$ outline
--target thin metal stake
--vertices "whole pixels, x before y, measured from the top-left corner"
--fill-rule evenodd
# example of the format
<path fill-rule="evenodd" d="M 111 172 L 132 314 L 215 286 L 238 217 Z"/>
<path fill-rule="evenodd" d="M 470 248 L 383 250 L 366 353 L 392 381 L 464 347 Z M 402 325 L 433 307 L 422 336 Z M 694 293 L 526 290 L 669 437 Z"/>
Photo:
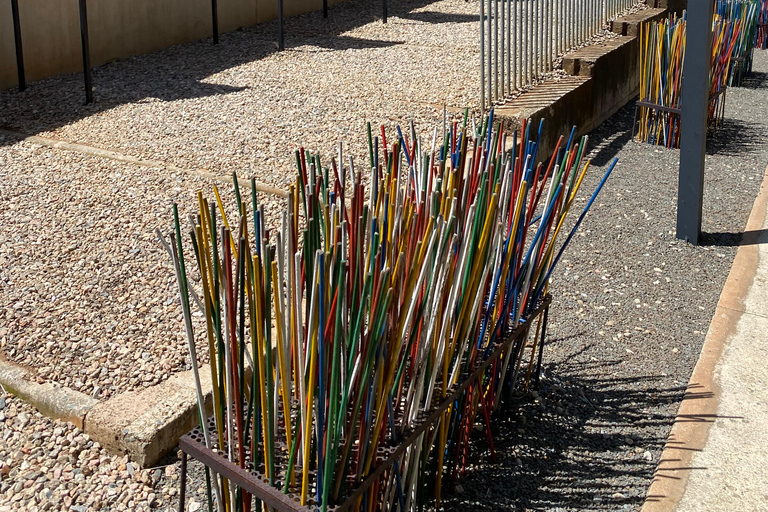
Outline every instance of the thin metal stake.
<path fill-rule="evenodd" d="M 92 78 L 91 74 L 90 53 L 87 20 L 87 9 L 86 0 L 79 0 L 80 23 L 81 31 L 83 66 L 85 85 L 86 104 L 93 103 Z"/>
<path fill-rule="evenodd" d="M 284 40 L 284 22 L 283 18 L 284 10 L 283 0 L 278 0 L 277 4 L 278 10 L 278 47 L 281 52 L 285 49 Z"/>
<path fill-rule="evenodd" d="M 213 39 L 213 44 L 218 44 L 219 40 L 219 32 L 218 15 L 217 0 L 211 0 L 212 10 L 212 17 Z"/>
<path fill-rule="evenodd" d="M 24 65 L 22 45 L 21 27 L 20 23 L 19 14 L 18 0 L 11 0 L 11 5 L 12 15 L 14 34 L 16 54 L 19 93 L 26 89 L 26 83 Z"/>

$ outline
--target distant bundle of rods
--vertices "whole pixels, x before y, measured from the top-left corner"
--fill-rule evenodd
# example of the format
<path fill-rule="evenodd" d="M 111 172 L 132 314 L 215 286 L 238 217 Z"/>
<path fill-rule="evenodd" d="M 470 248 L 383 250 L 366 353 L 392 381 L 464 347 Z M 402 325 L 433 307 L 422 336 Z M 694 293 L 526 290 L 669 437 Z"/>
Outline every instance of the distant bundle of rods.
<path fill-rule="evenodd" d="M 757 29 L 755 47 L 761 49 L 768 49 L 768 0 L 760 0 L 759 5 L 759 9 L 757 19 Z"/>
<path fill-rule="evenodd" d="M 667 19 L 642 25 L 640 34 L 641 54 L 640 96 L 642 101 L 653 105 L 639 107 L 638 139 L 644 142 L 674 148 L 680 147 L 680 115 L 677 111 L 681 106 L 683 75 L 686 47 L 686 11 L 680 17 L 672 15 Z M 713 17 L 712 26 L 713 31 L 710 58 L 710 89 L 708 111 L 708 126 L 715 129 L 719 126 L 724 115 L 725 93 L 735 61 L 734 55 L 749 47 L 745 33 L 746 21 L 740 14 L 748 15 L 753 2 L 740 2 L 722 1 Z"/>
<path fill-rule="evenodd" d="M 730 53 L 731 62 L 728 71 L 727 82 L 728 86 L 740 85 L 740 80 L 751 71 L 751 54 L 756 42 L 758 17 L 761 3 L 757 0 L 718 0 L 716 4 L 716 15 L 722 19 L 731 22 L 733 27 L 738 27 L 738 35 Z"/>
<path fill-rule="evenodd" d="M 676 109 L 680 107 L 682 84 L 682 75 L 686 46 L 686 18 L 684 12 L 682 18 L 674 15 L 657 23 L 641 24 L 640 41 L 641 46 L 640 93 L 641 100 L 655 105 Z M 638 136 L 640 140 L 652 144 L 663 145 L 669 148 L 678 147 L 680 135 L 680 115 L 666 110 L 640 107 Z"/>
<path fill-rule="evenodd" d="M 323 510 L 343 502 L 349 491 L 377 468 L 379 448 L 394 445 L 464 377 L 528 317 L 545 295 L 554 269 L 614 167 L 612 163 L 575 222 L 565 222 L 589 168 L 586 139 L 561 138 L 548 162 L 535 164 L 541 131 L 533 138 L 530 123 L 509 137 L 491 113 L 478 125 L 465 114 L 462 122 L 443 122 L 442 136 L 436 126 L 428 145 L 411 129 L 373 135 L 368 123 L 368 158 L 363 170 L 338 147 L 338 155 L 325 161 L 301 148 L 295 155 L 297 174 L 278 228 L 267 229 L 253 180 L 249 202 L 233 175 L 236 202 L 228 212 L 215 186 L 213 202 L 198 194 L 198 209 L 186 229 L 194 251 L 184 255 L 178 209 L 174 204 L 175 227 L 166 246 L 173 256 L 198 392 L 201 424 L 205 424 L 190 301 L 198 301 L 204 314 L 213 392 L 215 430 L 204 429 L 206 447 L 222 450 L 233 464 L 262 473 L 269 483 L 303 504 Z M 529 386 L 538 336 L 530 343 L 522 336 L 491 363 L 354 503 L 353 510 L 411 510 L 428 499 L 440 500 L 442 476 L 460 477 L 467 462 L 470 434 L 476 421 L 484 421 L 489 442 L 491 411 L 498 406 L 501 393 Z M 209 476 L 209 505 L 221 511 L 252 511 L 254 499 L 216 474 Z M 195 279 L 188 278 L 190 256 L 197 265 Z"/>

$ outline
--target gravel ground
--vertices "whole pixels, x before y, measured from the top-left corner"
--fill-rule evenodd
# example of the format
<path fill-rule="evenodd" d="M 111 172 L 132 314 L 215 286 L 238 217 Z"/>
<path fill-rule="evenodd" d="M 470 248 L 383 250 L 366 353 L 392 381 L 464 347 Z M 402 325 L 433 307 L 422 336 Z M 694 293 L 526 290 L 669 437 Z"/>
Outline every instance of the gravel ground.
<path fill-rule="evenodd" d="M 95 68 L 96 103 L 82 107 L 80 75 L 61 76 L 35 83 L 25 93 L 0 92 L 0 127 L 118 151 L 135 157 L 170 162 L 182 168 L 204 168 L 223 176 L 236 172 L 281 187 L 293 172 L 292 149 L 301 144 L 328 155 L 339 139 L 348 142 L 347 154 L 365 156 L 363 124 L 366 119 L 389 126 L 406 123 L 405 112 L 427 134 L 441 117 L 444 103 L 454 111 L 477 102 L 477 3 L 458 0 L 397 2 L 386 26 L 377 20 L 378 10 L 359 0 L 333 7 L 328 20 L 315 13 L 287 19 L 288 52 L 273 52 L 274 22 L 224 35 L 218 48 L 203 40 Z M 8 204 L 0 216 L 0 301 L 7 324 L 0 326 L 0 348 L 7 358 L 36 372 L 36 376 L 100 398 L 156 383 L 189 366 L 171 266 L 154 237 L 154 227 L 167 225 L 171 200 L 189 208 L 195 204 L 194 191 L 211 185 L 197 178 L 39 147 L 0 136 L 0 195 Z M 277 225 L 275 200 L 267 207 L 268 225 Z M 199 357 L 208 357 L 203 343 Z"/>
<path fill-rule="evenodd" d="M 0 94 L 0 125 L 25 133 L 33 133 L 114 150 L 140 158 L 162 160 L 186 168 L 204 168 L 227 176 L 232 172 L 252 174 L 265 183 L 282 187 L 294 171 L 291 150 L 301 144 L 329 152 L 338 140 L 349 141 L 351 154 L 367 155 L 363 137 L 365 121 L 405 124 L 409 118 L 426 127 L 441 118 L 444 103 L 455 109 L 479 105 L 476 2 L 409 0 L 393 4 L 387 26 L 376 20 L 380 9 L 364 0 L 354 0 L 331 8 L 328 20 L 317 12 L 286 20 L 286 52 L 275 52 L 276 24 L 269 23 L 223 35 L 217 47 L 204 40 L 94 68 L 95 104 L 83 107 L 81 75 L 62 76 L 35 83 L 23 94 L 11 91 Z"/>
<path fill-rule="evenodd" d="M 0 325 L 0 350 L 8 359 L 32 370 L 39 380 L 49 380 L 99 398 L 161 382 L 173 372 L 191 368 L 172 264 L 157 240 L 153 229 L 158 227 L 168 234 L 172 220 L 171 203 L 177 201 L 185 218 L 184 209 L 194 207 L 199 188 L 212 197 L 210 181 L 188 174 L 181 175 L 164 169 L 155 169 L 22 143 L 13 144 L 0 136 L 0 277 L 0 307 L 4 321 Z M 282 201 L 261 194 L 270 224 L 278 224 L 274 213 L 282 207 Z M 207 343 L 199 343 L 198 358 L 207 360 Z M 226 204 L 235 204 L 228 192 L 223 199 Z M 197 331 L 202 336 L 205 332 L 200 318 Z M 227 193 L 231 187 L 223 185 L 220 190 Z"/>
<path fill-rule="evenodd" d="M 127 457 L 114 457 L 71 424 L 48 419 L 23 401 L 3 392 L 0 399 L 0 511 L 51 511 L 92 512 L 98 510 L 115 510 L 148 511 L 152 509 L 166 510 L 170 502 L 178 497 L 178 472 L 174 465 L 141 470 L 131 464 Z"/>

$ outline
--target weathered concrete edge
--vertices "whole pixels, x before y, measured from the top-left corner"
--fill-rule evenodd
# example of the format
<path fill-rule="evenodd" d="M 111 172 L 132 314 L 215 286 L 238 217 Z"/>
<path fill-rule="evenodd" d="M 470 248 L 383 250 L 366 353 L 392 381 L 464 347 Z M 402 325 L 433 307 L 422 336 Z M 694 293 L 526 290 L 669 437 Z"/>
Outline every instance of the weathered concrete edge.
<path fill-rule="evenodd" d="M 75 152 L 91 156 L 123 162 L 145 167 L 158 168 L 163 168 L 174 172 L 192 174 L 207 179 L 231 184 L 231 180 L 202 169 L 184 169 L 173 164 L 157 160 L 144 160 L 117 152 L 80 144 L 36 136 L 27 135 L 8 130 L 0 129 L 0 134 L 23 141 L 56 149 Z M 256 190 L 262 192 L 285 198 L 289 197 L 287 191 L 256 181 Z M 250 189 L 250 181 L 239 179 L 240 185 Z"/>
<path fill-rule="evenodd" d="M 642 508 L 642 512 L 663 512 L 675 510 L 685 490 L 692 467 L 691 462 L 695 453 L 702 450 L 708 439 L 710 428 L 717 414 L 721 389 L 713 374 L 729 338 L 736 333 L 738 324 L 745 310 L 744 303 L 756 275 L 759 258 L 759 250 L 757 245 L 742 245 L 738 249 L 705 339 L 701 354 L 692 374 L 685 394 Z M 768 167 L 766 169 L 762 185 L 745 228 L 748 232 L 761 229 L 768 210 Z"/>
<path fill-rule="evenodd" d="M 49 383 L 39 384 L 29 379 L 28 371 L 7 361 L 0 361 L 0 384 L 8 392 L 28 402 L 44 415 L 73 423 L 79 428 L 83 428 L 86 415 L 98 402 L 98 400 L 76 391 Z"/>
<path fill-rule="evenodd" d="M 84 432 L 113 454 L 128 455 L 132 461 L 143 467 L 151 466 L 178 444 L 178 439 L 199 424 L 199 417 L 196 390 L 192 370 L 187 370 L 173 375 L 164 382 L 139 391 L 128 391 L 95 405 L 85 420 Z M 201 367 L 201 385 L 206 407 L 206 416 L 212 411 L 212 390 L 211 381 Z"/>

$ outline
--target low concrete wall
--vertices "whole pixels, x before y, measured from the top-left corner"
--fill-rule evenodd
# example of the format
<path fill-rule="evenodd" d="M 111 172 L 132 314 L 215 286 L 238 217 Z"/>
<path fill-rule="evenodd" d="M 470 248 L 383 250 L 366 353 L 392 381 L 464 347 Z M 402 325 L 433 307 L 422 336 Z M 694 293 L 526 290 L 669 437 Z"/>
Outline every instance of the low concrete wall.
<path fill-rule="evenodd" d="M 96 66 L 133 55 L 147 53 L 178 44 L 209 37 L 212 33 L 210 0 L 91 0 L 88 4 L 88 18 L 92 65 Z M 82 71 L 78 0 L 19 0 L 19 7 L 27 81 L 38 80 L 52 75 Z M 277 18 L 277 0 L 218 0 L 219 28 L 222 33 Z M 4 0 L 0 5 L 0 90 L 17 86 L 15 48 L 10 3 Z M 285 16 L 292 16 L 321 9 L 322 0 L 284 0 Z M 344 0 L 329 0 L 329 5 L 337 4 Z"/>
<path fill-rule="evenodd" d="M 567 136 L 574 125 L 578 128 L 578 136 L 590 132 L 636 96 L 639 91 L 639 42 L 637 37 L 626 35 L 580 49 L 563 58 L 563 68 L 570 76 L 556 82 L 544 82 L 506 104 L 495 109 L 496 116 L 507 121 L 506 125 L 510 131 L 517 129 L 523 119 L 530 119 L 534 128 L 543 118 L 544 126 L 537 156 L 540 162 L 550 157 L 560 135 Z M 639 34 L 639 24 L 664 17 L 667 12 L 662 9 L 649 9 L 623 20 L 620 30 L 628 34 Z"/>

